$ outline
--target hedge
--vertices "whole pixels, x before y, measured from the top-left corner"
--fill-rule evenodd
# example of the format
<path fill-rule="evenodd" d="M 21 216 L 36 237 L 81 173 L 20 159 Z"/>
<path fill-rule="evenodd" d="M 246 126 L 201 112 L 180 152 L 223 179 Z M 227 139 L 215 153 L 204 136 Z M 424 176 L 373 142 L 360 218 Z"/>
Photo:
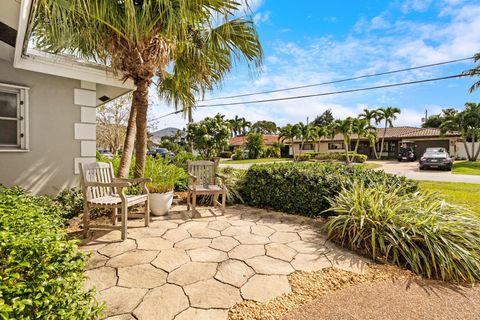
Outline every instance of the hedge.
<path fill-rule="evenodd" d="M 309 154 L 311 159 L 327 161 L 340 161 L 345 162 L 346 160 L 346 156 L 344 152 L 307 152 L 303 154 Z M 364 163 L 368 158 L 366 155 L 353 152 L 349 152 L 349 157 L 351 162 L 358 163 Z"/>
<path fill-rule="evenodd" d="M 4 319 L 91 319 L 98 318 L 102 307 L 95 300 L 93 290 L 86 291 L 83 286 L 86 255 L 78 251 L 76 241 L 68 240 L 63 227 L 62 208 L 46 197 L 36 197 L 29 195 L 19 188 L 8 189 L 0 186 L 0 316 Z"/>
<path fill-rule="evenodd" d="M 418 188 L 417 183 L 404 177 L 384 173 L 383 171 L 376 171 L 365 169 L 359 166 L 348 166 L 340 164 L 322 163 L 312 163 L 282 163 L 254 165 L 250 167 L 241 183 L 240 193 L 245 203 L 253 206 L 268 207 L 281 211 L 309 216 L 318 216 L 330 208 L 329 199 L 335 197 L 344 186 L 349 186 L 356 182 L 360 182 L 367 186 L 374 186 L 383 185 L 390 189 L 399 186 L 404 187 L 405 192 L 415 192 Z"/>

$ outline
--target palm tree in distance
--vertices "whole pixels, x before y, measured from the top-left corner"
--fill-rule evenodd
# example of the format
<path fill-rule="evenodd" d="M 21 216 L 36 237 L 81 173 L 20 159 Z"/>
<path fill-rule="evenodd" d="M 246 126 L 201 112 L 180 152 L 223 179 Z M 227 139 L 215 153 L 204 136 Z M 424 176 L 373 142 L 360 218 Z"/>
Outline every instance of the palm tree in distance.
<path fill-rule="evenodd" d="M 359 147 L 360 141 L 362 138 L 366 138 L 369 133 L 372 129 L 375 130 L 375 127 L 372 126 L 368 120 L 364 119 L 355 118 L 353 121 L 353 126 L 354 132 L 357 136 L 356 144 L 355 145 L 354 152 L 357 153 Z"/>
<path fill-rule="evenodd" d="M 279 133 L 279 138 L 280 142 L 284 143 L 285 141 L 289 142 L 292 149 L 292 154 L 295 159 L 295 150 L 293 144 L 293 142 L 296 136 L 296 134 L 294 126 L 290 124 L 288 124 L 283 127 L 280 128 Z"/>
<path fill-rule="evenodd" d="M 303 150 L 304 145 L 307 141 L 308 142 L 314 141 L 317 137 L 317 130 L 315 126 L 311 124 L 305 124 L 302 122 L 300 122 L 294 126 L 296 133 L 296 137 L 301 141 L 300 150 Z"/>
<path fill-rule="evenodd" d="M 98 62 L 123 75 L 123 80 L 132 79 L 136 87 L 133 97 L 119 173 L 121 177 L 127 176 L 131 161 L 131 156 L 135 142 L 136 157 L 135 176 L 143 176 L 146 158 L 147 138 L 148 89 L 154 76 L 158 76 L 161 81 L 166 78 L 167 65 L 175 64 L 184 51 L 189 59 L 195 56 L 195 51 L 206 45 L 213 51 L 224 51 L 223 60 L 214 62 L 224 67 L 234 61 L 245 61 L 258 68 L 262 59 L 262 50 L 253 21 L 241 18 L 234 18 L 241 4 L 234 0 L 145 0 L 141 1 L 133 0 L 114 1 L 108 0 L 42 0 L 34 2 L 32 37 L 35 41 L 36 47 L 51 53 L 74 53 L 77 57 Z M 210 38 L 204 39 L 205 34 Z"/>
<path fill-rule="evenodd" d="M 380 152 L 377 156 L 377 159 L 380 159 L 383 155 L 384 139 L 385 141 L 386 132 L 388 127 L 392 128 L 393 126 L 393 122 L 397 117 L 397 115 L 401 113 L 401 109 L 394 107 L 388 107 L 384 108 L 379 108 L 378 111 L 379 116 L 378 117 L 378 123 L 382 122 L 380 121 L 385 121 L 385 124 L 381 140 Z"/>
<path fill-rule="evenodd" d="M 479 76 L 480 74 L 480 65 L 477 65 L 477 66 L 462 73 L 463 75 L 472 76 Z M 480 80 L 477 80 L 469 89 L 469 90 L 471 93 L 480 88 Z M 474 63 L 479 62 L 480 60 L 480 52 L 474 55 Z"/>
<path fill-rule="evenodd" d="M 369 110 L 371 109 L 363 109 L 362 113 L 359 114 L 359 119 L 363 119 L 368 121 L 369 124 L 373 123 L 372 122 L 373 119 L 375 124 L 375 125 L 379 124 L 379 117 L 380 115 L 379 110 L 375 109 Z"/>
<path fill-rule="evenodd" d="M 337 133 L 339 133 L 343 135 L 343 139 L 344 147 L 346 158 L 346 164 L 350 163 L 349 152 L 351 140 L 351 136 L 354 132 L 354 125 L 355 119 L 351 117 L 349 117 L 343 120 L 336 120 L 334 126 L 336 134 Z"/>

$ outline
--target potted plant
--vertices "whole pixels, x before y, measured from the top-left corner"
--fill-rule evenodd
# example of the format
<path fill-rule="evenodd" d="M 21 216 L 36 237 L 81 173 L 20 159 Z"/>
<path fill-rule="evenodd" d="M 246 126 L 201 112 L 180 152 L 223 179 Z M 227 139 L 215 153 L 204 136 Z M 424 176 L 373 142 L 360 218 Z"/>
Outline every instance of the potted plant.
<path fill-rule="evenodd" d="M 186 175 L 184 170 L 170 163 L 165 159 L 161 157 L 149 158 L 146 163 L 145 170 L 145 177 L 150 177 L 153 181 L 146 184 L 149 191 L 150 209 L 152 214 L 156 216 L 166 215 L 170 209 L 172 204 L 174 192 L 175 184 Z"/>

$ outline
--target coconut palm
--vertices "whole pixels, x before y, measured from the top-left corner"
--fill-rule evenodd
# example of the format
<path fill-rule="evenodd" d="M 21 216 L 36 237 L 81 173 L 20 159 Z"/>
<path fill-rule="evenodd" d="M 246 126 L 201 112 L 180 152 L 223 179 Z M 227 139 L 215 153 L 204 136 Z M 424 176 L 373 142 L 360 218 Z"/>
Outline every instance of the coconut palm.
<path fill-rule="evenodd" d="M 377 156 L 377 159 L 380 159 L 383 155 L 383 149 L 386 132 L 388 127 L 392 128 L 393 126 L 393 122 L 397 117 L 397 115 L 401 113 L 401 109 L 394 107 L 387 107 L 385 108 L 379 108 L 378 111 L 379 116 L 378 117 L 378 123 L 382 122 L 380 121 L 385 121 L 385 125 L 383 130 L 383 134 L 381 140 L 380 152 Z"/>
<path fill-rule="evenodd" d="M 301 141 L 300 150 L 303 150 L 303 147 L 305 143 L 314 141 L 318 136 L 318 132 L 316 128 L 313 124 L 305 124 L 302 122 L 297 123 L 299 124 L 294 125 L 294 129 L 296 134 L 296 138 L 297 138 Z"/>
<path fill-rule="evenodd" d="M 318 141 L 318 150 L 316 151 L 320 152 L 320 142 L 322 138 L 325 138 L 330 136 L 330 130 L 328 126 L 326 125 L 322 126 L 317 126 L 315 127 L 316 131 L 316 137 Z"/>
<path fill-rule="evenodd" d="M 280 128 L 279 133 L 279 139 L 282 143 L 286 141 L 290 143 L 292 150 L 292 154 L 295 158 L 295 150 L 293 144 L 293 142 L 296 136 L 296 134 L 294 126 L 290 124 L 288 124 L 283 127 Z"/>
<path fill-rule="evenodd" d="M 98 62 L 123 75 L 123 80 L 132 79 L 136 87 L 133 97 L 125 144 L 119 173 L 122 177 L 127 174 L 135 140 L 136 159 L 135 176 L 143 176 L 147 145 L 147 137 L 148 89 L 154 76 L 158 76 L 161 81 L 168 77 L 166 71 L 169 64 L 177 65 L 177 58 L 189 57 L 183 61 L 188 64 L 195 55 L 195 50 L 206 44 L 212 50 L 225 51 L 223 57 L 231 63 L 236 60 L 246 60 L 258 67 L 261 62 L 262 50 L 252 21 L 241 18 L 231 19 L 241 6 L 236 0 L 125 0 L 120 1 L 102 0 L 40 0 L 35 2 L 32 35 L 37 47 L 49 52 L 71 54 L 84 59 Z M 227 61 L 214 62 L 221 65 Z M 202 37 L 209 36 L 208 41 Z"/>
<path fill-rule="evenodd" d="M 231 132 L 232 130 L 232 135 L 236 137 L 241 131 L 242 129 L 242 119 L 244 120 L 244 118 L 240 118 L 239 119 L 238 115 L 235 115 L 235 118 L 229 120 L 230 126 Z"/>
<path fill-rule="evenodd" d="M 252 124 L 249 120 L 248 122 L 245 118 L 241 118 L 239 119 L 240 123 L 239 125 L 241 129 L 240 133 L 244 136 L 248 133 L 250 128 L 251 128 Z"/>
<path fill-rule="evenodd" d="M 471 69 L 464 72 L 463 71 L 463 75 L 474 76 L 479 76 L 480 74 L 480 65 L 477 65 L 477 66 Z M 480 88 L 480 80 L 476 82 L 469 88 L 470 93 L 471 92 L 473 92 L 477 89 Z M 480 61 L 480 52 L 474 55 L 474 61 L 475 63 Z"/>
<path fill-rule="evenodd" d="M 334 127 L 335 133 L 339 133 L 343 135 L 343 140 L 346 158 L 346 164 L 350 163 L 349 152 L 351 140 L 351 135 L 354 134 L 354 125 L 355 119 L 351 117 L 349 117 L 343 120 L 336 120 L 335 123 Z"/>

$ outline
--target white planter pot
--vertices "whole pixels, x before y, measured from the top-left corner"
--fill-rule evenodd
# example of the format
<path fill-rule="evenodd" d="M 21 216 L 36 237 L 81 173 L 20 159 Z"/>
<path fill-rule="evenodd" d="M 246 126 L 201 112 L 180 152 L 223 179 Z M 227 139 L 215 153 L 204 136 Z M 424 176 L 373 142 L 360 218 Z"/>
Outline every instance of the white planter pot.
<path fill-rule="evenodd" d="M 174 193 L 172 190 L 171 192 L 163 193 L 150 193 L 149 195 L 150 207 L 151 212 L 153 215 L 158 216 L 166 215 L 170 209 L 171 208 L 173 199 Z"/>

